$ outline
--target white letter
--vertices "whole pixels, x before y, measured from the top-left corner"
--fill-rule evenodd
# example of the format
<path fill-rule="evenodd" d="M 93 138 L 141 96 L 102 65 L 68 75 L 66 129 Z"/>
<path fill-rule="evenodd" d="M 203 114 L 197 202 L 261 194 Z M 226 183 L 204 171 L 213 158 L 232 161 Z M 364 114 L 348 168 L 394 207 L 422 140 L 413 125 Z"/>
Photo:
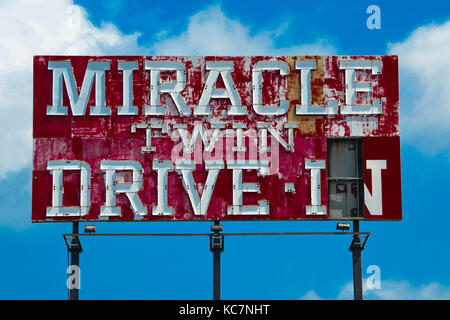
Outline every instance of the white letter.
<path fill-rule="evenodd" d="M 166 115 L 165 107 L 161 107 L 160 98 L 161 93 L 169 93 L 173 100 L 181 116 L 191 116 L 191 110 L 189 106 L 188 107 L 181 93 L 184 89 L 186 85 L 186 71 L 185 66 L 183 63 L 176 61 L 151 61 L 145 60 L 145 69 L 150 70 L 151 84 L 151 106 L 145 106 L 145 115 Z M 176 71 L 176 81 L 173 83 L 162 83 L 160 77 L 161 71 Z"/>
<path fill-rule="evenodd" d="M 195 123 L 193 131 L 190 140 L 188 140 L 188 133 L 186 129 L 180 126 L 177 127 L 179 133 L 183 143 L 185 147 L 184 151 L 187 153 L 192 153 L 194 150 L 194 146 L 199 134 L 201 138 L 205 147 L 205 151 L 212 152 L 214 149 L 215 145 L 218 140 L 220 136 L 220 129 L 225 127 L 223 124 L 212 124 L 210 128 L 214 129 L 210 140 L 208 143 L 208 135 L 210 132 L 209 130 L 205 130 L 202 123 Z"/>
<path fill-rule="evenodd" d="M 381 100 L 373 100 L 373 105 L 356 105 L 356 92 L 364 92 L 368 94 L 372 93 L 373 82 L 356 82 L 356 69 L 366 70 L 368 69 L 372 71 L 372 74 L 380 74 L 382 66 L 381 61 L 375 60 L 339 60 L 339 68 L 345 70 L 345 105 L 341 106 L 341 114 L 382 114 L 382 107 Z"/>
<path fill-rule="evenodd" d="M 118 61 L 118 70 L 123 70 L 123 105 L 118 107 L 118 115 L 138 115 L 138 107 L 132 105 L 133 101 L 133 71 L 138 69 L 138 61 Z"/>
<path fill-rule="evenodd" d="M 232 151 L 243 152 L 247 151 L 246 150 L 246 148 L 243 144 L 243 129 L 247 128 L 246 127 L 246 124 L 233 122 L 232 125 L 233 129 L 237 129 L 235 131 L 236 141 L 236 145 L 232 147 Z M 230 132 L 234 133 L 233 131 Z"/>
<path fill-rule="evenodd" d="M 279 106 L 273 105 L 262 105 L 262 72 L 265 71 L 280 70 L 280 75 L 289 75 L 289 65 L 283 61 L 279 61 L 271 60 L 269 61 L 260 61 L 255 64 L 253 68 L 252 75 L 253 101 L 253 107 L 256 113 L 262 115 L 282 115 L 288 112 L 289 108 L 289 100 L 281 100 Z"/>
<path fill-rule="evenodd" d="M 364 185 L 364 193 L 365 203 L 371 215 L 383 215 L 382 206 L 382 190 L 381 169 L 387 169 L 386 160 L 366 160 L 366 168 L 371 169 L 372 173 L 372 193 L 371 195 L 366 185 Z"/>
<path fill-rule="evenodd" d="M 100 165 L 100 169 L 106 172 L 105 176 L 106 198 L 105 206 L 101 206 L 100 213 L 100 217 L 114 217 L 121 216 L 121 208 L 116 205 L 116 194 L 125 193 L 129 200 L 133 211 L 137 219 L 138 218 L 143 217 L 147 215 L 147 208 L 142 203 L 137 193 L 142 189 L 142 182 L 143 170 L 139 162 L 135 161 L 117 160 L 103 160 Z M 132 170 L 132 183 L 116 182 L 116 171 L 128 170 Z"/>
<path fill-rule="evenodd" d="M 296 69 L 300 69 L 301 85 L 301 105 L 296 105 L 296 115 L 318 115 L 337 114 L 337 104 L 336 100 L 328 100 L 328 106 L 316 106 L 311 104 L 311 89 L 310 85 L 311 79 L 311 70 L 316 69 L 316 60 L 298 60 L 295 65 Z"/>
<path fill-rule="evenodd" d="M 50 170 L 53 177 L 52 180 L 53 187 L 52 198 L 52 206 L 46 208 L 46 217 L 56 217 L 63 216 L 80 217 L 85 215 L 89 212 L 90 206 L 90 167 L 88 163 L 83 161 L 70 161 L 61 160 L 57 161 L 48 161 L 47 170 Z M 63 207 L 63 170 L 79 170 L 81 178 L 80 185 L 80 206 L 72 207 Z"/>
<path fill-rule="evenodd" d="M 173 165 L 171 161 L 153 160 L 153 169 L 157 171 L 158 178 L 157 189 L 158 195 L 157 206 L 152 208 L 152 215 L 166 215 L 171 216 L 173 212 L 172 207 L 168 205 L 168 172 L 173 170 Z"/>
<path fill-rule="evenodd" d="M 156 146 L 152 146 L 152 129 L 161 129 L 163 134 L 168 132 L 167 131 L 167 126 L 163 124 L 159 123 L 154 123 L 148 122 L 150 123 L 133 123 L 131 126 L 131 132 L 135 134 L 137 129 L 145 129 L 146 131 L 145 136 L 146 134 L 146 145 L 142 147 L 141 148 L 141 153 L 143 154 L 147 153 L 156 152 Z"/>
<path fill-rule="evenodd" d="M 105 71 L 110 69 L 110 61 L 89 61 L 86 70 L 79 96 L 70 61 L 48 61 L 48 69 L 53 71 L 53 105 L 47 107 L 47 115 L 68 115 L 67 106 L 62 106 L 62 96 L 63 78 L 66 85 L 71 108 L 73 116 L 83 116 L 85 113 L 93 82 L 95 76 L 95 101 L 96 105 L 90 108 L 90 115 L 105 116 L 110 115 L 110 107 L 105 106 Z"/>
<path fill-rule="evenodd" d="M 305 169 L 311 169 L 311 205 L 306 205 L 306 215 L 325 215 L 327 214 L 326 210 L 326 206 L 321 206 L 321 177 L 320 170 L 326 168 L 324 160 L 305 159 Z"/>
<path fill-rule="evenodd" d="M 200 199 L 200 197 L 192 174 L 193 169 L 195 171 L 195 163 L 191 161 L 177 161 L 176 166 L 176 170 L 180 170 L 182 174 L 183 181 L 183 185 L 188 195 L 192 205 L 195 215 L 201 215 L 206 216 L 207 212 L 219 171 L 224 168 L 224 161 L 211 161 L 205 160 L 205 168 L 208 172 L 207 179 Z"/>
<path fill-rule="evenodd" d="M 209 104 L 212 98 L 225 98 L 230 99 L 232 105 L 228 107 L 228 115 L 243 115 L 247 114 L 246 109 L 242 104 L 231 75 L 234 70 L 233 61 L 206 61 L 206 70 L 209 70 L 209 74 L 207 78 L 203 92 L 199 102 L 199 105 L 195 107 L 194 114 L 197 115 L 212 115 L 212 110 Z M 225 89 L 215 87 L 220 73 L 225 85 Z"/>
<path fill-rule="evenodd" d="M 271 152 L 271 148 L 267 146 L 267 132 L 269 132 L 276 141 L 283 146 L 285 150 L 290 152 L 294 152 L 294 135 L 293 130 L 299 127 L 294 124 L 284 124 L 284 128 L 288 129 L 288 142 L 285 141 L 281 136 L 278 130 L 274 129 L 273 126 L 267 123 L 257 122 L 257 128 L 259 129 L 260 137 L 260 145 L 258 149 L 260 153 Z M 275 142 L 271 139 L 272 145 Z"/>
<path fill-rule="evenodd" d="M 268 174 L 268 164 L 257 161 L 255 163 L 237 160 L 239 161 L 229 161 L 227 164 L 227 168 L 233 170 L 233 205 L 227 207 L 227 215 L 269 215 L 269 204 L 268 200 L 262 200 L 258 201 L 259 205 L 243 205 L 243 192 L 260 192 L 260 188 L 259 183 L 243 183 L 243 169 L 250 170 L 259 170 L 259 174 L 264 175 Z"/>

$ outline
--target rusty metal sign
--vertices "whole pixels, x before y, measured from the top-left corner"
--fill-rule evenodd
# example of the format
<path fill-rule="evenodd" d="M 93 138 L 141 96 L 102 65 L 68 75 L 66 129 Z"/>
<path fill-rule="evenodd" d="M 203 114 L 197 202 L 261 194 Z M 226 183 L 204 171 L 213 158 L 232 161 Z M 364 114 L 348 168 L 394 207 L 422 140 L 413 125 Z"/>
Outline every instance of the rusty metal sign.
<path fill-rule="evenodd" d="M 338 220 L 349 219 L 378 220 L 402 220 L 401 199 L 398 74 L 397 56 L 162 57 L 158 56 L 34 56 L 33 141 L 34 145 L 32 222 L 62 221 L 253 220 Z"/>

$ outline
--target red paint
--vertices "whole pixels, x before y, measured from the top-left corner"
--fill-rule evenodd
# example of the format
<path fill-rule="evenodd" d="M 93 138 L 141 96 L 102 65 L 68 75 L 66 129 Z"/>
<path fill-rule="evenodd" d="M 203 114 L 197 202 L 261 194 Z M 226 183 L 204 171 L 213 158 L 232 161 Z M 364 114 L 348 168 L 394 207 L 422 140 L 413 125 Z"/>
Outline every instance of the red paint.
<path fill-rule="evenodd" d="M 183 62 L 186 67 L 186 87 L 182 93 L 187 105 L 194 106 L 198 104 L 209 72 L 206 68 L 206 61 L 234 61 L 234 70 L 231 75 L 242 103 L 246 107 L 248 115 L 225 116 L 226 107 L 231 104 L 229 99 L 211 99 L 215 121 L 226 121 L 225 129 L 232 129 L 232 123 L 243 123 L 257 131 L 256 123 L 264 122 L 280 130 L 288 120 L 287 115 L 272 117 L 255 114 L 252 104 L 252 67 L 256 62 L 271 59 L 287 62 L 289 57 L 138 57 L 35 56 L 34 61 L 34 92 L 33 127 L 34 149 L 33 172 L 33 221 L 72 221 L 80 218 L 59 217 L 50 219 L 46 217 L 46 207 L 51 206 L 52 196 L 52 177 L 47 168 L 48 160 L 84 160 L 91 166 L 91 207 L 89 213 L 80 220 L 97 221 L 100 208 L 105 202 L 104 174 L 100 169 L 100 161 L 105 160 L 138 160 L 144 169 L 144 181 L 139 196 L 149 213 L 145 220 L 298 220 L 327 219 L 327 216 L 306 216 L 306 207 L 311 201 L 310 171 L 304 168 L 305 159 L 327 159 L 326 137 L 352 136 L 352 118 L 364 122 L 361 133 L 364 137 L 364 159 L 383 157 L 388 160 L 388 169 L 383 175 L 383 209 L 385 213 L 381 218 L 367 215 L 364 219 L 401 220 L 399 141 L 399 128 L 398 61 L 396 56 L 370 57 L 362 56 L 350 57 L 357 59 L 382 60 L 383 67 L 381 75 L 371 75 L 369 71 L 358 72 L 357 80 L 375 81 L 373 98 L 383 100 L 383 114 L 372 116 L 348 116 L 344 115 L 314 116 L 314 121 L 307 124 L 308 129 L 302 129 L 302 121 L 310 116 L 302 116 L 298 130 L 294 131 L 294 153 L 289 152 L 279 145 L 279 168 L 274 174 L 262 177 L 256 175 L 256 171 L 243 171 L 243 182 L 260 182 L 261 193 L 244 193 L 243 198 L 244 205 L 254 205 L 263 199 L 269 200 L 269 216 L 227 216 L 227 206 L 232 205 L 232 171 L 227 169 L 220 171 L 211 200 L 207 216 L 195 216 L 188 196 L 182 184 L 180 175 L 174 171 L 168 174 L 168 204 L 173 207 L 174 216 L 151 216 L 151 210 L 157 200 L 157 174 L 152 169 L 152 160 L 170 160 L 173 150 L 182 140 L 173 140 L 166 135 L 152 138 L 152 145 L 157 147 L 157 153 L 141 153 L 140 148 L 145 145 L 145 129 L 137 129 L 135 133 L 130 132 L 132 124 L 145 122 L 152 118 L 167 122 L 172 129 L 173 123 L 186 124 L 190 134 L 196 123 L 204 123 L 206 127 L 210 127 L 206 116 L 181 117 L 175 114 L 164 116 L 144 116 L 144 106 L 150 104 L 150 72 L 143 69 L 145 60 L 167 60 Z M 111 107 L 111 116 L 89 116 L 89 108 L 95 104 L 95 81 L 91 91 L 85 116 L 74 117 L 69 109 L 68 116 L 46 116 L 46 107 L 52 104 L 52 71 L 47 69 L 49 60 L 70 60 L 79 93 L 88 61 L 110 61 L 110 70 L 105 73 L 106 105 Z M 313 101 L 337 100 L 339 106 L 345 103 L 345 86 L 344 71 L 339 69 L 339 60 L 343 57 L 323 57 L 324 76 L 311 84 Z M 139 112 L 138 116 L 118 116 L 117 109 L 122 103 L 123 74 L 117 69 L 118 61 L 138 61 L 139 70 L 133 71 L 133 105 L 138 106 Z M 287 99 L 288 81 L 276 71 L 264 71 L 263 76 L 263 104 L 278 104 L 281 99 Z M 80 188 L 79 174 L 67 172 L 64 176 L 64 188 L 63 205 L 77 206 L 79 202 Z M 122 207 L 122 217 L 109 220 L 131 221 L 135 219 L 126 195 L 117 195 L 117 205 Z M 326 168 L 321 173 L 321 205 L 327 205 L 327 191 Z M 198 185 L 204 185 L 208 173 L 201 164 L 194 173 L 194 178 Z M 284 193 L 285 182 L 295 183 L 295 193 Z M 161 104 L 173 104 L 172 98 L 164 93 L 161 97 Z M 161 80 L 174 79 L 174 72 L 161 72 Z M 222 144 L 224 158 L 234 145 L 234 139 L 231 145 Z M 291 109 L 301 101 L 299 91 L 291 101 Z M 63 105 L 70 105 L 64 84 L 63 93 Z M 365 172 L 365 184 L 371 185 L 370 173 Z M 225 88 L 220 75 L 216 88 Z M 282 129 L 283 139 L 287 140 L 287 130 Z M 367 102 L 364 97 L 358 97 L 356 102 Z M 216 149 L 210 156 L 221 156 Z M 247 140 L 245 144 L 248 150 L 252 147 Z M 291 68 L 291 74 L 300 72 Z M 161 135 L 160 129 L 154 131 Z M 244 157 L 249 158 L 248 152 Z"/>
<path fill-rule="evenodd" d="M 375 160 L 382 159 L 386 160 L 386 169 L 381 171 L 382 183 L 382 204 L 383 216 L 371 215 L 366 206 L 366 219 L 373 220 L 402 220 L 401 183 L 400 154 L 400 137 L 384 137 L 382 138 L 368 137 L 363 138 L 364 153 L 364 165 L 367 160 Z M 372 192 L 372 181 L 371 170 L 365 168 L 364 175 L 364 181 L 369 191 Z"/>

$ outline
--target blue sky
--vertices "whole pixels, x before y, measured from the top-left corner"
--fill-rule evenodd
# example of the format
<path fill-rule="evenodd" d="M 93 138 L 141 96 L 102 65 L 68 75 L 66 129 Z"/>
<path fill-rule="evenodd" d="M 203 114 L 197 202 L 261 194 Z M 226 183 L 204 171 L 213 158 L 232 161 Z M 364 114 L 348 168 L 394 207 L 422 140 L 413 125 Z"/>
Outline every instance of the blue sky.
<path fill-rule="evenodd" d="M 330 54 L 398 54 L 400 63 L 400 85 L 403 222 L 363 222 L 360 229 L 372 233 L 362 257 L 364 279 L 368 277 L 367 268 L 374 264 L 381 269 L 381 289 L 364 290 L 366 299 L 450 299 L 450 256 L 446 248 L 450 239 L 447 229 L 450 221 L 446 202 L 449 198 L 447 188 L 450 177 L 450 92 L 450 4 L 446 1 L 340 1 L 277 1 L 226 1 L 208 2 L 94 1 L 47 0 L 38 2 L 12 1 L 0 5 L 0 173 L 0 241 L 2 249 L 0 264 L 0 299 L 66 299 L 67 259 L 66 247 L 61 234 L 71 232 L 71 224 L 31 224 L 31 180 L 32 56 L 36 54 L 112 54 L 173 55 Z M 228 237 L 222 259 L 222 299 L 352 299 L 352 268 L 348 237 L 306 237 Z M 84 251 L 81 255 L 81 282 L 80 299 L 212 299 L 212 259 L 207 238 L 82 238 Z M 98 232 L 209 233 L 210 223 L 98 223 Z M 225 232 L 335 231 L 335 222 L 224 222 Z M 381 30 L 368 30 L 366 8 L 373 3 L 381 8 Z"/>

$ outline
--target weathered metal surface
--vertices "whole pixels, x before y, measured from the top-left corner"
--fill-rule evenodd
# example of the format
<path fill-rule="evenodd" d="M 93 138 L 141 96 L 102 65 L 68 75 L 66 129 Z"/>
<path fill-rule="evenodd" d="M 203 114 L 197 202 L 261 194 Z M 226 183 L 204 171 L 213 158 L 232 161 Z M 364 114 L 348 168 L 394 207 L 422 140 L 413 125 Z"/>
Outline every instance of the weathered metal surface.
<path fill-rule="evenodd" d="M 401 220 L 399 137 L 398 61 L 396 56 L 307 56 L 257 57 L 133 57 L 35 56 L 34 61 L 34 94 L 33 222 L 61 221 L 210 220 L 299 220 L 328 219 L 327 172 L 327 137 L 364 137 L 364 179 L 372 211 L 377 210 L 378 192 L 372 185 L 373 172 L 381 172 L 382 211 L 373 213 L 367 207 L 365 219 Z"/>

